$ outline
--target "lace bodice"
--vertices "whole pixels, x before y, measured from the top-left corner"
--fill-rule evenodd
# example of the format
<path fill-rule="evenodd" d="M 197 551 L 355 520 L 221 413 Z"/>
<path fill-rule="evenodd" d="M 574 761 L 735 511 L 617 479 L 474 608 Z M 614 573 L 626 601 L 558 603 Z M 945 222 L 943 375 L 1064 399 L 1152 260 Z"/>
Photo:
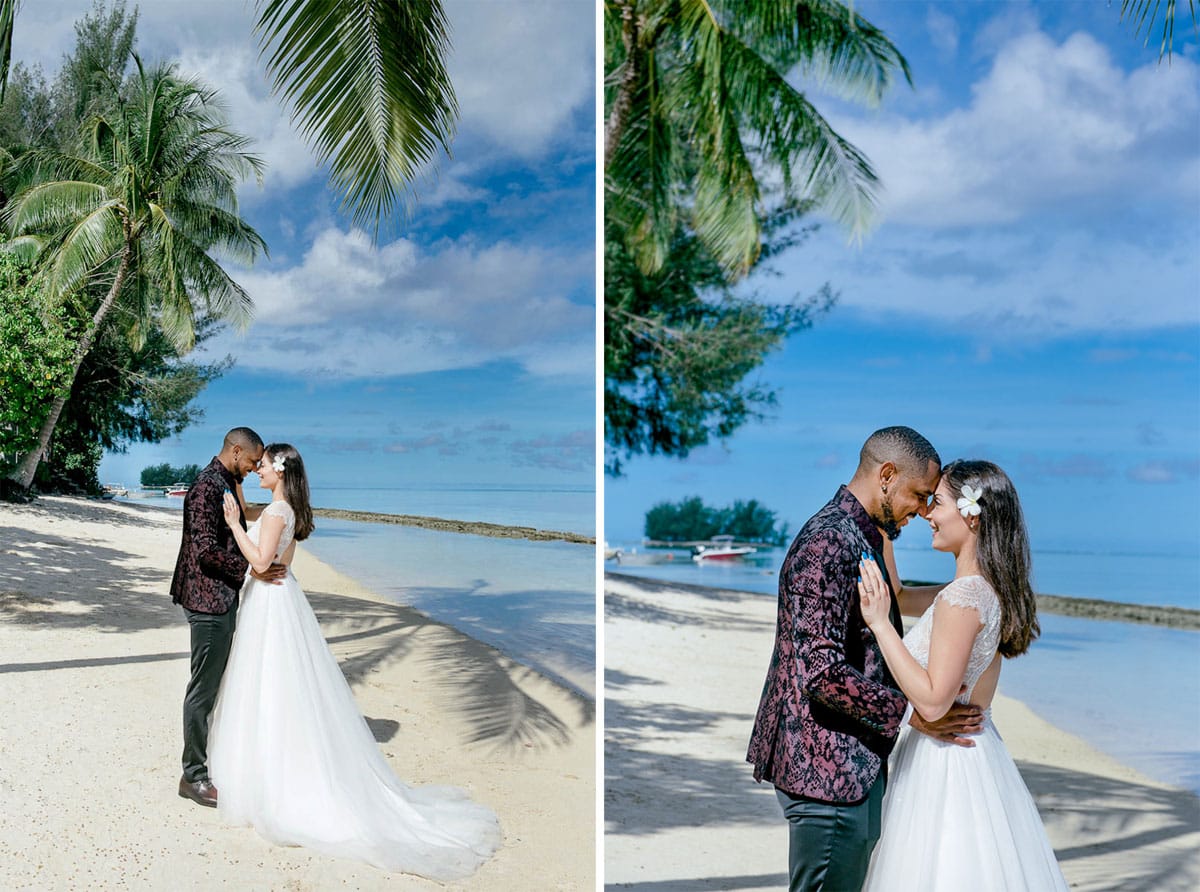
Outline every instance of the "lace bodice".
<path fill-rule="evenodd" d="M 295 513 L 289 504 L 283 501 L 272 501 L 263 510 L 259 518 L 250 525 L 247 530 L 248 536 L 254 544 L 258 545 L 261 532 L 261 518 L 271 515 L 281 516 L 284 520 L 284 525 L 276 551 L 275 556 L 276 561 L 281 557 L 293 541 L 295 525 Z"/>
<path fill-rule="evenodd" d="M 963 681 L 968 690 L 956 700 L 961 703 L 969 702 L 976 682 L 994 659 L 998 647 L 1001 621 L 1001 608 L 997 595 L 982 576 L 966 576 L 954 580 L 939 593 L 932 604 L 904 637 L 906 647 L 922 666 L 928 668 L 929 652 L 934 612 L 940 603 L 975 609 L 978 613 L 983 627 L 978 633 L 972 647 Z"/>

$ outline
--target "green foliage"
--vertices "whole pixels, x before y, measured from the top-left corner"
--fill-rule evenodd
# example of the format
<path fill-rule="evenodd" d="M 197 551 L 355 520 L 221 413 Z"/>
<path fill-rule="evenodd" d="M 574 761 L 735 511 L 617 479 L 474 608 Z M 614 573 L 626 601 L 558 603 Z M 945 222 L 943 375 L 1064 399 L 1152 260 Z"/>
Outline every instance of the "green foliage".
<path fill-rule="evenodd" d="M 6 472 L 37 442 L 39 429 L 49 412 L 54 393 L 69 380 L 73 342 L 63 309 L 40 312 L 42 303 L 40 289 L 31 279 L 31 270 L 14 256 L 0 253 L 0 472 Z"/>
<path fill-rule="evenodd" d="M 196 464 L 190 464 L 178 468 L 166 463 L 150 466 L 142 470 L 140 477 L 141 485 L 146 487 L 159 486 L 170 486 L 176 483 L 192 484 L 202 469 Z"/>
<path fill-rule="evenodd" d="M 92 114 L 111 104 L 108 82 L 123 83 L 135 48 L 138 11 L 127 13 L 125 0 L 113 0 L 111 8 L 102 0 L 94 0 L 92 9 L 74 24 L 76 40 L 73 52 L 65 58 L 55 79 L 52 91 L 54 111 L 50 144 L 63 148 L 73 145 L 78 137 L 80 124 Z M 31 140 L 31 145 L 41 141 Z"/>
<path fill-rule="evenodd" d="M 76 47 L 49 89 L 39 71 L 30 73 L 18 66 L 0 113 L 0 138 L 16 162 L 5 169 L 4 192 L 12 195 L 3 215 L 16 236 L 4 246 L 14 256 L 36 257 L 43 318 L 69 321 L 75 373 L 46 383 L 41 396 L 44 424 L 12 477 L 24 489 L 34 478 L 39 454 L 46 457 L 36 481 L 43 488 L 97 489 L 95 470 L 103 449 L 121 450 L 127 442 L 160 440 L 179 432 L 200 414 L 188 404 L 210 380 L 228 367 L 228 360 L 208 365 L 182 361 L 183 355 L 213 330 L 216 317 L 246 323 L 251 300 L 209 253 L 248 263 L 266 249 L 261 237 L 240 218 L 235 190 L 243 177 L 260 174 L 261 162 L 245 151 L 247 139 L 229 130 L 213 91 L 177 76 L 169 65 L 147 69 L 129 52 L 135 41 L 136 17 L 119 0 L 109 9 L 100 1 L 76 26 Z M 132 58 L 137 71 L 125 77 Z"/>
<path fill-rule="evenodd" d="M 655 541 L 678 542 L 704 541 L 718 535 L 731 535 L 738 541 L 775 545 L 785 544 L 787 540 L 787 522 L 777 522 L 776 514 L 755 500 L 745 502 L 738 500 L 728 507 L 718 508 L 706 506 L 698 496 L 691 496 L 676 503 L 661 502 L 650 509 L 646 514 L 644 531 L 647 538 Z"/>
<path fill-rule="evenodd" d="M 908 63 L 882 32 L 856 13 L 852 5 L 829 0 L 605 0 L 605 214 L 618 220 L 630 253 L 645 273 L 661 268 L 680 225 L 695 233 L 734 279 L 750 271 L 761 247 L 760 217 L 766 180 L 779 178 L 788 197 L 810 200 L 857 235 L 864 231 L 874 211 L 877 178 L 867 159 L 841 137 L 787 77 L 796 69 L 849 97 L 877 104 L 898 71 L 909 80 Z"/>
<path fill-rule="evenodd" d="M 877 103 L 898 76 L 911 79 L 906 61 L 884 34 L 839 0 L 605 0 L 605 376 L 606 472 L 619 475 L 623 458 L 640 453 L 685 457 L 693 447 L 728 437 L 742 424 L 762 417 L 776 400 L 773 389 L 746 378 L 790 335 L 808 326 L 836 300 L 829 286 L 786 304 L 764 302 L 733 287 L 749 276 L 772 272 L 764 261 L 804 239 L 792 226 L 804 212 L 819 208 L 857 234 L 872 218 L 877 180 L 868 160 L 834 131 L 794 83 L 797 72 L 849 97 Z"/>
<path fill-rule="evenodd" d="M 605 408 L 606 472 L 619 476 L 623 459 L 641 453 L 683 457 L 700 444 L 729 437 L 746 421 L 760 418 L 776 402 L 775 392 L 762 383 L 745 379 L 790 334 L 811 326 L 817 316 L 829 310 L 836 298 L 827 284 L 807 298 L 796 297 L 788 304 L 765 303 L 731 285 L 720 264 L 697 235 L 679 228 L 663 266 L 653 274 L 644 274 L 611 223 L 605 229 Z M 756 262 L 755 276 L 777 276 L 766 261 L 805 240 L 814 227 L 796 228 L 806 206 L 795 204 L 777 209 L 764 218 L 767 245 Z"/>
<path fill-rule="evenodd" d="M 244 177 L 261 175 L 261 161 L 245 150 L 249 140 L 227 128 L 215 93 L 196 81 L 179 78 L 169 64 L 147 69 L 136 59 L 137 71 L 126 91 L 107 81 L 107 104 L 98 101 L 91 107 L 101 109 L 85 122 L 79 153 L 37 148 L 23 155 L 17 167 L 31 182 L 14 196 L 4 214 L 19 242 L 35 246 L 48 300 L 60 301 L 99 285 L 121 300 L 132 336 L 139 339 L 151 325 L 160 328 L 181 350 L 191 349 L 196 315 L 208 312 L 248 325 L 252 304 L 247 294 L 208 253 L 218 251 L 231 260 L 249 264 L 267 249 L 261 237 L 240 217 L 236 189 Z"/>
<path fill-rule="evenodd" d="M 69 398 L 51 439 L 49 452 L 38 473 L 37 483 L 40 490 L 99 491 L 97 471 L 104 450 L 122 452 L 131 442 L 158 442 L 177 434 L 203 417 L 203 411 L 192 403 L 201 391 L 232 364 L 230 358 L 208 364 L 184 360 L 161 332 L 151 328 L 141 349 L 135 350 L 125 336 L 114 327 L 107 328 L 80 367 Z M 217 330 L 215 320 L 205 319 L 199 325 L 197 338 L 201 343 Z M 168 484 L 184 479 L 176 476 Z"/>

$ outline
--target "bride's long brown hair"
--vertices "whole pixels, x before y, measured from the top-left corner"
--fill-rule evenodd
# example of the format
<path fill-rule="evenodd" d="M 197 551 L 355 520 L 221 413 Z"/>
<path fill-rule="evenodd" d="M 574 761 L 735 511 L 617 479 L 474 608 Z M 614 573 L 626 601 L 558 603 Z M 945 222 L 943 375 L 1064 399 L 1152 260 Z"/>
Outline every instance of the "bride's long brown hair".
<path fill-rule="evenodd" d="M 306 539 L 315 530 L 308 482 L 303 460 L 294 446 L 284 443 L 274 443 L 264 447 L 264 458 L 283 459 L 284 465 L 283 478 L 285 499 L 291 507 L 295 515 L 294 540 L 299 541 Z"/>
<path fill-rule="evenodd" d="M 965 484 L 982 493 L 979 498 L 977 557 L 981 573 L 999 597 L 1002 612 L 999 651 L 1004 657 L 1014 657 L 1025 653 L 1034 639 L 1041 633 L 1036 613 L 1036 599 L 1030 582 L 1031 568 L 1030 546 L 1020 503 L 1014 486 L 1004 471 L 989 461 L 955 460 L 941 469 L 944 478 L 957 498 Z"/>

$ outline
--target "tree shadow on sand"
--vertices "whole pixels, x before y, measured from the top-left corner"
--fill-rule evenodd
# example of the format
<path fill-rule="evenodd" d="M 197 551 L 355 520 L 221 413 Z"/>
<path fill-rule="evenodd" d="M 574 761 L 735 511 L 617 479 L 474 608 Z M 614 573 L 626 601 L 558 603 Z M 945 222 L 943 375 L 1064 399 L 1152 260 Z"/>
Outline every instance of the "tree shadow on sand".
<path fill-rule="evenodd" d="M 437 635 L 429 667 L 438 683 L 454 690 L 445 700 L 461 713 L 469 729 L 469 742 L 497 746 L 552 746 L 569 742 L 574 725 L 517 684 L 525 669 L 497 652 L 405 606 L 354 599 L 352 610 L 342 595 L 308 592 L 309 601 L 323 626 L 334 631 L 327 640 L 339 655 L 343 671 L 352 686 L 382 666 L 412 658 L 417 635 Z M 173 567 L 151 569 L 135 566 L 136 554 L 78 538 L 31 532 L 16 526 L 0 526 L 0 619 L 1 623 L 51 627 L 58 630 L 84 629 L 110 634 L 179 627 L 180 645 L 187 648 L 186 620 L 168 594 Z M 25 672 L 189 658 L 186 651 L 150 654 L 90 654 L 81 658 L 0 665 L 0 671 Z M 594 704 L 582 696 L 575 699 L 581 725 L 594 722 Z M 72 505 L 73 514 L 91 509 L 100 521 L 113 522 L 111 511 L 105 506 Z M 373 717 L 375 736 L 389 733 L 391 718 Z M 123 515 L 120 523 L 142 523 L 160 530 L 162 524 Z M 21 511 L 39 510 L 56 516 L 54 506 L 22 506 Z"/>
<path fill-rule="evenodd" d="M 669 626 L 705 626 L 743 631 L 758 631 L 762 624 L 750 619 L 740 617 L 733 613 L 708 614 L 697 612 L 689 606 L 685 609 L 672 609 L 661 604 L 653 604 L 633 598 L 628 598 L 614 591 L 606 590 L 604 598 L 604 612 L 606 618 L 622 618 Z M 730 606 L 736 606 L 741 599 L 729 601 Z"/>
<path fill-rule="evenodd" d="M 131 566 L 134 554 L 90 542 L 5 526 L 0 529 L 0 620 L 25 624 L 52 624 L 58 628 L 87 628 L 106 633 L 165 628 L 179 623 L 179 608 L 171 603 L 169 594 L 170 572 Z M 44 596 L 31 597 L 30 590 L 50 593 Z M 160 594 L 146 594 L 151 588 Z"/>
<path fill-rule="evenodd" d="M 308 592 L 308 598 L 324 628 L 337 625 L 337 632 L 326 639 L 339 655 L 339 663 L 352 687 L 380 668 L 417 657 L 414 650 L 419 643 L 428 650 L 421 659 L 429 677 L 445 692 L 444 703 L 461 717 L 468 730 L 467 742 L 503 749 L 520 746 L 543 747 L 563 745 L 572 741 L 574 725 L 590 725 L 594 720 L 594 703 L 581 695 L 571 694 L 571 703 L 578 711 L 578 718 L 572 723 L 520 686 L 521 679 L 532 672 L 494 649 L 426 616 L 411 607 L 354 599 L 354 610 L 348 611 L 345 596 Z M 376 717 L 373 732 L 383 728 Z"/>
<path fill-rule="evenodd" d="M 586 614 L 577 602 L 556 613 L 546 607 L 563 601 L 563 592 L 552 589 L 509 589 L 491 580 L 476 577 L 468 584 L 445 586 L 404 585 L 400 590 L 400 600 L 437 615 L 439 620 L 483 640 L 491 633 L 500 633 L 499 646 L 519 655 L 542 674 L 566 687 L 573 687 L 571 681 L 558 673 L 550 661 L 557 661 L 565 671 L 580 675 L 592 675 L 595 670 L 595 635 L 594 594 L 589 593 Z M 554 642 L 553 651 L 548 649 L 547 642 Z"/>
<path fill-rule="evenodd" d="M 678 705 L 662 705 L 641 709 L 608 697 L 605 702 L 605 816 L 608 829 L 627 835 L 650 835 L 669 829 L 744 822 L 756 825 L 776 825 L 781 820 L 771 785 L 754 783 L 751 765 L 739 760 L 745 753 L 731 751 L 726 758 L 706 758 L 676 750 L 667 753 L 639 748 L 639 744 L 680 734 L 703 734 L 724 720 L 745 721 L 748 742 L 751 715 L 717 713 Z M 646 802 L 673 802 L 672 809 L 645 809 Z"/>
<path fill-rule="evenodd" d="M 786 887 L 788 880 L 785 870 L 774 873 L 706 878 L 692 878 L 673 880 L 663 880 L 622 883 L 606 883 L 605 890 L 631 890 L 631 892 L 733 892 L 744 889 L 761 889 L 766 888 L 781 889 Z"/>
<path fill-rule="evenodd" d="M 670 581 L 665 582 L 646 577 L 605 571 L 605 580 L 633 585 L 642 593 L 670 596 L 674 592 L 683 591 L 712 602 L 735 605 L 747 599 L 761 600 L 765 598 L 774 599 L 774 596 L 744 590 L 730 589 Z"/>
<path fill-rule="evenodd" d="M 1022 775 L 1036 799 L 1045 824 L 1052 833 L 1056 826 L 1087 843 L 1056 849 L 1056 856 L 1068 875 L 1079 874 L 1083 888 L 1107 888 L 1105 876 L 1114 864 L 1121 863 L 1120 889 L 1124 892 L 1156 892 L 1160 890 L 1200 888 L 1200 858 L 1194 841 L 1200 826 L 1200 798 L 1188 791 L 1159 788 L 1046 765 L 1023 762 L 1018 764 Z M 1191 836 L 1191 844 L 1169 845 Z M 1072 862 L 1086 862 L 1074 872 Z M 1089 874 L 1095 874 L 1096 886 L 1088 882 Z M 1093 868 L 1085 863 L 1090 859 L 1097 859 Z"/>

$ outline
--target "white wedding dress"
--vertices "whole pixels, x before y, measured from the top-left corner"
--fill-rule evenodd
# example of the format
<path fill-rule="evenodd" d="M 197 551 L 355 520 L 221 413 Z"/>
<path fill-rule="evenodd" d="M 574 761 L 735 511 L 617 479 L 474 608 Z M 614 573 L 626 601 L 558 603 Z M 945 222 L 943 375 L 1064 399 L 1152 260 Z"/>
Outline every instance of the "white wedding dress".
<path fill-rule="evenodd" d="M 411 787 L 398 780 L 384 758 L 294 576 L 290 572 L 280 586 L 248 578 L 242 589 L 234 641 L 214 712 L 209 749 L 209 773 L 218 791 L 218 810 L 224 821 L 253 827 L 274 844 L 303 846 L 331 855 L 357 859 L 387 870 L 408 872 L 444 881 L 469 876 L 499 845 L 501 835 L 496 817 L 490 809 L 470 801 L 464 790 L 452 787 Z M 294 535 L 294 514 L 287 502 L 273 501 L 262 514 L 280 514 L 286 521 L 276 557 L 285 553 Z M 260 520 L 247 530 L 257 544 Z"/>
<path fill-rule="evenodd" d="M 905 726 L 890 757 L 880 839 L 874 851 L 864 889 L 885 892 L 961 892 L 968 889 L 980 892 L 1045 892 L 1068 889 L 1032 798 L 987 711 L 982 732 L 975 736 L 973 749 L 944 743 Z M 996 593 L 981 576 L 967 576 L 952 581 L 904 637 L 906 648 L 926 668 L 934 614 L 939 602 L 977 609 L 983 626 L 973 645 L 963 683 L 968 687 L 959 702 L 968 702 L 977 681 L 994 659 L 999 641 L 1001 609 Z"/>

